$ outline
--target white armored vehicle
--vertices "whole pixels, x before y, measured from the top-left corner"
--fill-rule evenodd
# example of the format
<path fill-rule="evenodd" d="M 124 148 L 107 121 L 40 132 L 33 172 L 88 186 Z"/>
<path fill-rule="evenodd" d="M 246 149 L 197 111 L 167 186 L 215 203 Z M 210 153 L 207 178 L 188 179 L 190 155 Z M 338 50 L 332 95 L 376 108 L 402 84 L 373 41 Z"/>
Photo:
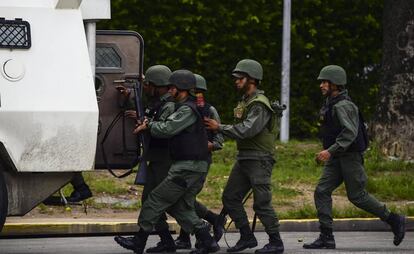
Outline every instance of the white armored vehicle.
<path fill-rule="evenodd" d="M 0 232 L 3 226 L 6 216 L 24 215 L 72 179 L 74 172 L 87 171 L 99 168 L 132 169 L 140 159 L 138 142 L 132 131 L 134 124 L 133 120 L 125 118 L 123 113 L 126 109 L 125 102 L 115 87 L 119 80 L 126 80 L 125 84 L 137 89 L 139 95 L 140 84 L 139 79 L 142 75 L 143 41 L 139 34 L 132 32 L 108 31 L 96 31 L 96 20 L 110 19 L 110 0 L 0 0 L 0 7 Z"/>

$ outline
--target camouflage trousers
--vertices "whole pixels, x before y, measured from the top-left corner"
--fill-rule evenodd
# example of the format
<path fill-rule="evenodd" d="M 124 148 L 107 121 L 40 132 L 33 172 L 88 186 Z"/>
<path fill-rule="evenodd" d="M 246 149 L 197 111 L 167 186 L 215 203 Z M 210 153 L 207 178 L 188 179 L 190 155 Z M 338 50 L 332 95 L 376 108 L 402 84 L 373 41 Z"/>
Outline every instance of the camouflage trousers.
<path fill-rule="evenodd" d="M 269 159 L 264 159 L 262 160 L 237 160 L 232 170 L 222 196 L 224 208 L 235 223 L 236 228 L 240 228 L 249 224 L 248 218 L 242 203 L 244 198 L 251 189 L 253 192 L 253 208 L 260 221 L 265 226 L 265 231 L 269 234 L 273 234 L 279 232 L 279 222 L 276 214 L 272 206 L 271 177 L 274 161 Z"/>
<path fill-rule="evenodd" d="M 147 172 L 146 181 L 142 194 L 142 202 L 143 204 L 149 195 L 167 176 L 172 163 L 172 161 L 168 160 L 164 160 L 162 161 L 153 161 L 149 163 Z M 168 229 L 167 217 L 164 212 L 160 217 L 159 221 L 155 226 L 155 230 L 160 231 Z"/>
<path fill-rule="evenodd" d="M 344 182 L 348 198 L 354 205 L 384 220 L 388 218 L 390 212 L 385 205 L 381 203 L 367 192 L 365 188 L 366 184 L 367 178 L 363 165 L 363 154 L 356 152 L 349 152 L 331 158 L 325 165 L 323 172 L 315 191 L 314 196 L 315 203 L 321 228 L 332 228 L 333 221 L 332 214 L 332 193 L 338 186 Z"/>
<path fill-rule="evenodd" d="M 207 169 L 193 170 L 180 167 L 179 162 L 175 162 L 171 167 L 166 178 L 151 192 L 142 207 L 138 220 L 138 224 L 144 231 L 151 231 L 159 221 L 161 215 L 167 212 L 176 219 L 181 228 L 187 232 L 193 233 L 205 227 L 204 223 L 196 214 L 194 206 L 196 195 L 201 191 L 206 172 Z M 208 167 L 206 163 L 204 167 Z"/>

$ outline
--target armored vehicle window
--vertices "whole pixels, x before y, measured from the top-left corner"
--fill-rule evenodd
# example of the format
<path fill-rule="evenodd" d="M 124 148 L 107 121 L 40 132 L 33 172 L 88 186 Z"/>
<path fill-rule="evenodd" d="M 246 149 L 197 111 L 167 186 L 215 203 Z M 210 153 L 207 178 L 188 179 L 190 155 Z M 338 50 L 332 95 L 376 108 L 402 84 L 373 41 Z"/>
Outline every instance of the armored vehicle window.
<path fill-rule="evenodd" d="M 96 67 L 99 68 L 115 68 L 119 69 L 122 68 L 122 60 L 120 56 L 115 48 L 108 46 L 97 46 L 96 51 Z"/>
<path fill-rule="evenodd" d="M 0 48 L 23 49 L 27 49 L 31 47 L 30 24 L 26 21 L 21 20 L 23 19 L 7 20 L 4 18 L 0 18 Z"/>

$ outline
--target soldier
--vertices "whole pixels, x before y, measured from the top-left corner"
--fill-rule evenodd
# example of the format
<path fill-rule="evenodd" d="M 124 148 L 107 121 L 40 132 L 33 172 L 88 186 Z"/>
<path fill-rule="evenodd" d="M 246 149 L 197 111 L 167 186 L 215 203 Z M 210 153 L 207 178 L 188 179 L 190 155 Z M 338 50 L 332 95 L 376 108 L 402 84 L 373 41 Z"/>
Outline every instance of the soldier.
<path fill-rule="evenodd" d="M 174 99 L 169 92 L 169 78 L 171 75 L 171 71 L 167 66 L 161 65 L 156 65 L 148 68 L 145 74 L 144 85 L 146 88 L 145 93 L 152 95 L 151 100 L 145 110 L 145 116 L 154 121 L 165 121 L 175 110 L 175 106 Z M 163 138 L 151 137 L 145 157 L 148 162 L 148 167 L 145 184 L 142 195 L 142 202 L 144 203 L 150 192 L 158 186 L 167 176 L 172 163 L 169 153 L 169 139 Z M 154 247 L 146 249 L 148 253 L 159 252 L 174 252 L 176 249 L 174 241 L 170 233 L 167 222 L 167 218 L 164 212 L 161 216 L 159 222 L 155 225 L 155 229 L 160 237 L 161 241 Z"/>
<path fill-rule="evenodd" d="M 161 215 L 166 211 L 174 217 L 183 229 L 187 232 L 195 233 L 197 239 L 200 243 L 200 247 L 191 253 L 207 253 L 219 251 L 219 246 L 209 233 L 209 226 L 196 215 L 194 208 L 195 197 L 201 189 L 202 181 L 207 171 L 208 164 L 207 135 L 200 115 L 193 100 L 190 99 L 189 91 L 195 88 L 196 79 L 193 73 L 187 70 L 178 70 L 173 72 L 169 79 L 169 83 L 178 89 L 174 99 L 177 103 L 175 112 L 164 121 L 150 121 L 146 120 L 134 130 L 135 134 L 148 128 L 153 137 L 164 138 L 170 138 L 170 155 L 173 162 L 167 176 L 149 195 L 143 205 L 138 219 L 139 231 L 133 238 L 125 238 L 117 235 L 114 240 L 123 247 L 138 253 L 142 253 L 145 247 L 148 236 L 158 222 Z"/>
<path fill-rule="evenodd" d="M 196 79 L 196 83 L 195 98 L 197 107 L 202 116 L 213 119 L 220 123 L 220 118 L 216 109 L 211 105 L 205 101 L 204 94 L 207 90 L 207 86 L 206 81 L 201 75 L 195 74 Z M 213 227 L 214 237 L 216 241 L 219 241 L 224 233 L 225 217 L 221 217 L 217 214 L 213 212 L 206 207 L 202 204 L 196 200 L 195 205 L 195 210 L 198 216 L 203 219 L 209 222 Z M 207 131 L 208 141 L 208 169 L 212 162 L 212 152 L 218 150 L 222 149 L 224 140 L 222 134 L 213 132 L 211 131 Z M 178 249 L 191 249 L 191 245 L 190 234 L 181 229 L 178 237 L 175 242 Z"/>
<path fill-rule="evenodd" d="M 169 91 L 173 89 L 169 84 L 169 78 L 171 75 L 171 71 L 166 65 L 154 65 L 147 69 L 143 83 L 143 91 L 149 101 L 145 109 L 145 117 L 157 121 L 165 121 L 169 115 L 173 113 L 175 109 L 174 99 Z M 169 153 L 169 139 L 152 137 L 149 142 L 148 149 L 145 154 L 145 158 L 148 163 L 146 174 L 145 183 L 142 195 L 142 204 L 146 200 L 150 192 L 167 177 L 169 169 L 172 163 Z M 175 252 L 176 248 L 174 241 L 169 231 L 166 214 L 161 214 L 159 222 L 155 225 L 155 229 L 161 240 L 156 246 L 146 250 L 147 253 L 170 252 Z M 116 87 L 125 98 L 127 107 L 132 108 L 134 103 L 132 98 L 130 89 L 120 85 Z M 135 110 L 127 110 L 125 116 L 136 119 L 137 117 Z"/>
<path fill-rule="evenodd" d="M 237 123 L 233 125 L 218 124 L 215 120 L 209 119 L 204 120 L 208 129 L 220 132 L 230 138 L 236 139 L 238 151 L 237 160 L 232 170 L 223 194 L 222 199 L 225 210 L 234 221 L 236 226 L 240 231 L 241 236 L 236 245 L 228 249 L 227 252 L 239 252 L 245 249 L 257 246 L 257 241 L 250 228 L 248 219 L 242 203 L 244 197 L 252 188 L 254 202 L 253 209 L 264 226 L 270 242 L 260 249 L 255 253 L 283 253 L 284 247 L 279 232 L 279 222 L 271 203 L 272 199 L 271 188 L 271 176 L 274 163 L 273 155 L 274 155 L 277 127 L 275 123 L 275 113 L 263 91 L 256 89 L 263 77 L 263 68 L 256 60 L 245 59 L 238 62 L 232 73 L 236 87 L 243 95 L 234 111 L 234 115 Z"/>
<path fill-rule="evenodd" d="M 302 245 L 307 249 L 323 249 L 321 248 L 333 249 L 336 247 L 334 237 L 332 233 L 332 201 L 331 196 L 333 191 L 344 181 L 348 198 L 355 206 L 377 216 L 390 225 L 394 235 L 394 244 L 399 245 L 404 238 L 405 230 L 405 217 L 391 212 L 386 207 L 386 206 L 378 201 L 365 190 L 365 186 L 367 179 L 363 164 L 363 152 L 367 146 L 367 141 L 364 137 L 365 127 L 357 107 L 351 100 L 345 87 L 346 83 L 346 72 L 341 66 L 332 65 L 323 67 L 317 79 L 321 81 L 320 86 L 322 95 L 326 97 L 326 101 L 320 112 L 320 116 L 322 121 L 321 130 L 321 137 L 324 150 L 317 154 L 316 160 L 325 163 L 322 175 L 316 188 L 314 195 L 315 203 L 320 225 L 320 236 L 312 243 Z"/>

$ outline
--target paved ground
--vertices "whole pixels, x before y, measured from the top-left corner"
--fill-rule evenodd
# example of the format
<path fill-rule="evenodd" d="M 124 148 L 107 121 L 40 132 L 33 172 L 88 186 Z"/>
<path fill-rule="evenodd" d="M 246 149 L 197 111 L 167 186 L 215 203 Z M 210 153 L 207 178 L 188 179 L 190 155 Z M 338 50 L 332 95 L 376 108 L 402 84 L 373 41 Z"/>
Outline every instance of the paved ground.
<path fill-rule="evenodd" d="M 138 230 L 136 218 L 130 219 L 104 218 L 98 218 L 94 217 L 88 218 L 38 218 L 16 217 L 8 217 L 2 232 L 0 234 L 0 238 L 9 238 L 15 236 L 27 236 L 34 237 L 47 235 L 52 236 L 101 235 L 127 234 Z M 343 231 L 347 232 L 352 231 L 389 231 L 390 229 L 388 225 L 378 219 L 372 218 L 347 218 L 343 219 L 334 219 L 334 227 L 336 232 Z M 303 219 L 299 220 L 280 220 L 280 227 L 281 232 L 314 232 L 319 231 L 319 223 L 317 219 Z M 414 217 L 407 217 L 406 231 L 414 231 Z M 169 220 L 169 229 L 176 232 L 180 230 L 179 226 L 175 220 Z M 264 231 L 264 228 L 259 221 L 256 226 L 257 231 Z M 234 223 L 230 225 L 229 232 L 239 231 L 234 228 Z"/>
<path fill-rule="evenodd" d="M 408 232 L 403 242 L 400 246 L 396 247 L 392 244 L 392 234 L 389 232 L 338 232 L 335 234 L 337 246 L 337 250 L 317 250 L 315 251 L 302 249 L 303 242 L 307 242 L 312 240 L 319 234 L 316 232 L 282 232 L 282 237 L 285 244 L 285 253 L 304 253 L 308 254 L 325 253 L 405 253 L 414 253 L 414 232 Z M 92 254 L 98 254 L 109 253 L 113 254 L 132 253 L 119 247 L 113 240 L 113 237 L 70 237 L 66 238 L 49 238 L 27 239 L 0 239 L 0 254 L 25 254 L 23 253 L 40 254 L 58 253 L 77 254 L 85 253 Z M 240 235 L 234 233 L 230 233 L 225 236 L 230 245 L 234 245 Z M 267 237 L 264 232 L 255 233 L 259 241 L 259 246 L 263 246 L 267 241 Z M 150 236 L 147 246 L 154 246 L 157 240 L 157 236 Z M 220 242 L 221 249 L 219 253 L 226 253 L 226 244 L 223 238 Z M 254 250 L 247 250 L 242 253 L 254 253 Z M 186 253 L 189 251 L 181 251 L 178 253 Z"/>

